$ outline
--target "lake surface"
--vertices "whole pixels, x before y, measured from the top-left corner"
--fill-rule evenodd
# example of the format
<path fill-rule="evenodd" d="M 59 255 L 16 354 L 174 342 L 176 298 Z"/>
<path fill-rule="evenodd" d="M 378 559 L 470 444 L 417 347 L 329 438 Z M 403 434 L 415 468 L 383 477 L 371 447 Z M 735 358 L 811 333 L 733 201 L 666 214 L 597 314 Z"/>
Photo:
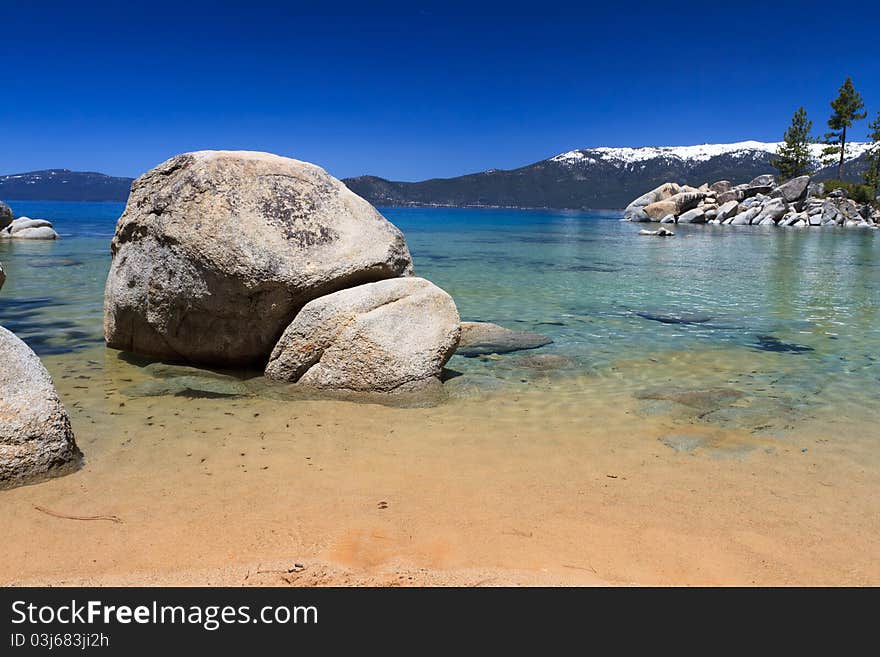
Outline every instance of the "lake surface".
<path fill-rule="evenodd" d="M 621 223 L 617 214 L 463 209 L 385 209 L 381 212 L 404 231 L 418 272 L 453 294 L 462 317 L 547 334 L 555 342 L 535 351 L 449 361 L 451 400 L 436 407 L 403 408 L 291 397 L 253 373 L 241 373 L 243 395 L 227 397 L 163 391 L 161 371 L 104 348 L 102 338 L 102 298 L 112 234 L 123 204 L 11 202 L 15 214 L 49 218 L 63 238 L 57 242 L 0 242 L 7 281 L 0 295 L 0 323 L 21 336 L 44 360 L 68 409 L 86 465 L 77 473 L 35 486 L 1 492 L 8 550 L 0 575 L 4 583 L 238 583 L 269 563 L 284 567 L 291 555 L 325 565 L 313 583 L 389 583 L 376 572 L 424 583 L 596 581 L 655 583 L 880 583 L 880 403 L 880 236 L 877 231 L 679 225 L 671 240 L 637 236 L 638 224 Z M 77 514 L 113 514 L 126 519 L 125 525 L 99 526 L 39 517 L 32 504 Z M 439 569 L 476 569 L 431 580 Z M 533 573 L 519 580 L 509 574 L 517 567 Z"/>
<path fill-rule="evenodd" d="M 701 387 L 733 382 L 759 394 L 771 389 L 794 407 L 875 406 L 880 375 L 880 236 L 877 232 L 838 229 L 792 230 L 679 225 L 677 237 L 666 240 L 637 237 L 638 225 L 619 222 L 616 214 L 496 210 L 387 208 L 382 212 L 404 231 L 419 273 L 453 294 L 463 319 L 488 321 L 549 335 L 555 343 L 536 352 L 567 357 L 566 372 L 608 381 L 622 391 L 636 392 L 657 385 Z M 103 286 L 110 260 L 108 245 L 123 203 L 12 202 L 15 214 L 50 218 L 63 239 L 58 242 L 0 242 L 0 257 L 9 277 L 0 300 L 0 320 L 42 355 L 69 354 L 100 345 Z M 469 359 L 456 356 L 449 368 L 517 383 L 527 374 L 515 356 L 499 359 Z"/>

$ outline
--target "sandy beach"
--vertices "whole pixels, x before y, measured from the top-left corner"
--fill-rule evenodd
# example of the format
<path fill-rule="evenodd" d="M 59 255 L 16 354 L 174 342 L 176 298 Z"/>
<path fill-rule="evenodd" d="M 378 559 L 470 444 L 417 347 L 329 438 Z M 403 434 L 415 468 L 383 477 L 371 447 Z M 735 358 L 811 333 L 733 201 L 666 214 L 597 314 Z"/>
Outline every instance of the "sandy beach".
<path fill-rule="evenodd" d="M 702 423 L 682 413 L 644 413 L 644 402 L 592 382 L 578 380 L 430 408 L 402 408 L 337 401 L 278 402 L 270 399 L 129 398 L 118 391 L 138 373 L 109 351 L 44 358 L 69 409 L 86 462 L 79 472 L 39 484 L 2 491 L 5 558 L 0 565 L 0 585 L 465 585 L 875 585 L 879 583 L 880 469 L 871 466 L 870 432 L 860 437 L 844 417 L 816 417 L 784 441 Z M 701 448 L 679 452 L 668 447 L 669 435 L 702 439 Z M 62 515 L 118 517 L 121 522 L 57 518 L 34 507 Z"/>

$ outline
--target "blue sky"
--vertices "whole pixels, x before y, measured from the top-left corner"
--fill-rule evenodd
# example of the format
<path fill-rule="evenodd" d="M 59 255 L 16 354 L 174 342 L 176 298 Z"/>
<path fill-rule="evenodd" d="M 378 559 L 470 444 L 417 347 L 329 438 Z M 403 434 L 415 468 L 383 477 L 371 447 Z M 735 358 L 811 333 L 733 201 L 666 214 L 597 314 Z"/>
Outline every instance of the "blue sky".
<path fill-rule="evenodd" d="M 319 3 L 223 2 L 33 2 L 0 0 L 0 174 L 47 168 L 69 168 L 135 176 L 176 153 L 207 148 L 260 149 L 315 162 L 340 177 L 370 173 L 401 181 L 450 176 L 491 168 L 515 168 L 576 147 L 662 145 L 780 139 L 794 109 L 804 104 L 818 134 L 824 132 L 830 101 L 846 75 L 851 75 L 873 118 L 880 109 L 880 3 L 868 2 L 606 3 L 602 8 L 556 3 L 358 3 L 324 3 L 325 15 L 312 15 Z M 866 121 L 856 127 L 856 138 L 864 139 Z"/>

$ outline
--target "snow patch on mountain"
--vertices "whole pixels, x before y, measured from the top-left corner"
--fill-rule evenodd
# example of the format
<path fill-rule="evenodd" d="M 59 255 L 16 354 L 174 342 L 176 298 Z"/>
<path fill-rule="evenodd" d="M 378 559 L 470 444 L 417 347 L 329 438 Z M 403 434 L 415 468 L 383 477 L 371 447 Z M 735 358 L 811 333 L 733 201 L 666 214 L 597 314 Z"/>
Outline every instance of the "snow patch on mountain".
<path fill-rule="evenodd" d="M 721 155 L 732 155 L 742 157 L 756 157 L 764 153 L 775 154 L 781 142 L 742 141 L 728 144 L 705 144 L 689 146 L 668 146 L 635 148 L 621 147 L 601 147 L 569 151 L 550 158 L 551 161 L 569 165 L 579 165 L 596 164 L 599 160 L 623 165 L 663 158 L 674 158 L 689 162 L 704 162 Z M 852 142 L 847 144 L 846 160 L 852 160 L 860 156 L 871 147 L 871 143 L 861 142 Z M 818 161 L 821 157 L 824 144 L 809 144 L 810 152 Z"/>

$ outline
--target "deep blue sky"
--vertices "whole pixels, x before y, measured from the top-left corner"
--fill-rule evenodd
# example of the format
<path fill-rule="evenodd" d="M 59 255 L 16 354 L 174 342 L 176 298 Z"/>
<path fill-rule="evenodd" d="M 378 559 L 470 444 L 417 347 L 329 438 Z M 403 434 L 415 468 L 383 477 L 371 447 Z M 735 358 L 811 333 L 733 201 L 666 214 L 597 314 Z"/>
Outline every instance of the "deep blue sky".
<path fill-rule="evenodd" d="M 518 4 L 414 2 L 397 4 L 360 2 L 354 9 L 342 3 L 196 2 L 65 2 L 0 0 L 0 174 L 59 167 L 135 176 L 176 153 L 205 148 L 233 148 L 265 150 L 315 162 L 340 177 L 370 173 L 404 181 L 520 166 L 576 147 L 662 145 L 780 139 L 793 111 L 803 103 L 820 133 L 824 132 L 828 103 L 847 74 L 852 76 L 873 117 L 880 108 L 880 2 L 803 2 L 669 3 L 609 2 L 598 8 L 580 2 L 578 11 L 553 2 Z M 324 16 L 305 15 L 302 8 L 327 10 Z M 865 121 L 855 135 L 864 140 Z"/>

